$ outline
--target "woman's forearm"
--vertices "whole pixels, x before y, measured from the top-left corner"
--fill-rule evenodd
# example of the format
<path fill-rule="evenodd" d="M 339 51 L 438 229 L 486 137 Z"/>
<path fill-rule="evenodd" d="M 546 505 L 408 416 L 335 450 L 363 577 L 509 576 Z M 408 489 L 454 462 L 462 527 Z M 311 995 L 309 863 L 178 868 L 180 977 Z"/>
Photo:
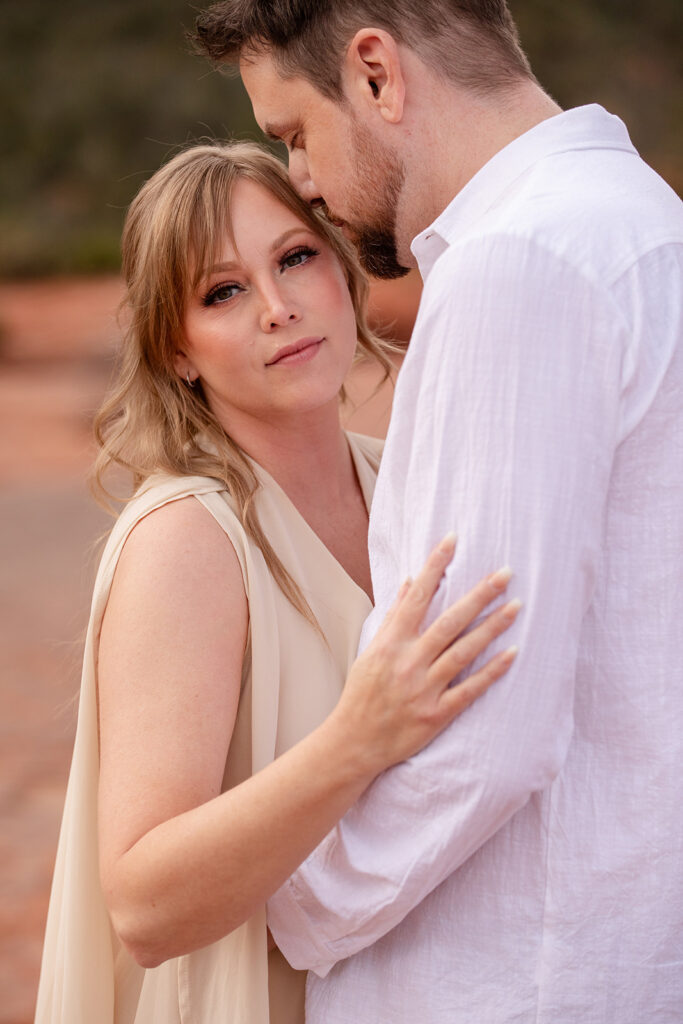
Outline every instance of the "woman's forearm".
<path fill-rule="evenodd" d="M 341 718 L 333 713 L 319 728 L 259 773 L 225 793 L 150 830 L 117 860 L 103 879 L 114 928 L 140 965 L 151 968 L 169 958 L 190 952 L 221 938 L 249 918 L 288 877 L 351 806 L 377 774 L 376 764 L 358 750 Z"/>
<path fill-rule="evenodd" d="M 353 664 L 337 708 L 314 732 L 253 777 L 217 797 L 193 791 L 179 762 L 174 773 L 186 808 L 162 818 L 164 787 L 157 784 L 152 762 L 143 764 L 152 792 L 142 791 L 134 780 L 128 787 L 128 799 L 113 802 L 113 819 L 103 809 L 100 834 L 119 825 L 115 814 L 130 816 L 139 804 L 143 811 L 127 828 L 133 839 L 102 855 L 102 883 L 115 930 L 140 964 L 150 967 L 218 940 L 249 918 L 305 859 L 380 772 L 419 750 L 509 668 L 515 650 L 502 653 L 455 688 L 449 683 L 516 618 L 517 602 L 502 607 L 454 641 L 507 585 L 507 571 L 483 581 L 421 634 L 420 626 L 453 549 L 451 540 L 435 551 L 415 583 L 407 586 L 369 648 Z M 115 781 L 125 767 L 127 758 L 144 755 L 138 743 L 114 749 L 109 756 Z M 187 746 L 187 756 L 197 758 L 198 744 Z M 183 696 L 174 713 L 187 714 Z M 152 827 L 137 830 L 146 817 Z M 180 694 L 186 694 L 186 684 L 181 681 Z"/>

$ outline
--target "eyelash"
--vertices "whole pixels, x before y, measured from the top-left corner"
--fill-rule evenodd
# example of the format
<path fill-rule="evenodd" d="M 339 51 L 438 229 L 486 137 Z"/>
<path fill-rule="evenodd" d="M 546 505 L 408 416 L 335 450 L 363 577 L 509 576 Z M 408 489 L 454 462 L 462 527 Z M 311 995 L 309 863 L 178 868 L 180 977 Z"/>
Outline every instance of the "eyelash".
<path fill-rule="evenodd" d="M 288 261 L 298 256 L 305 256 L 309 258 L 317 257 L 320 251 L 306 245 L 301 245 L 287 252 L 280 258 L 279 263 L 281 272 L 287 269 L 293 269 L 304 264 L 300 263 L 293 264 L 290 268 L 286 266 Z M 207 307 L 213 305 L 218 301 L 225 302 L 230 302 L 234 295 L 222 300 L 218 300 L 219 293 L 231 288 L 236 288 L 241 289 L 241 286 L 235 282 L 223 282 L 214 286 L 202 299 L 202 304 Z"/>
<path fill-rule="evenodd" d="M 301 245 L 289 251 L 281 257 L 280 262 L 281 269 L 285 269 L 284 264 L 289 260 L 299 255 L 306 256 L 311 258 L 319 255 L 319 251 L 307 245 Z M 297 266 L 303 265 L 299 263 L 294 265 Z"/>

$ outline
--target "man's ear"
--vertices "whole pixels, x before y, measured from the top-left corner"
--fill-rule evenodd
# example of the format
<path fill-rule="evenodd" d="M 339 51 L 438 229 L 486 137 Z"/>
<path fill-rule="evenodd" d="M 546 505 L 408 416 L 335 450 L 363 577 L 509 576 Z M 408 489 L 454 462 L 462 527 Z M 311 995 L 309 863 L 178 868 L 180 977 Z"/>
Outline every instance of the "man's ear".
<path fill-rule="evenodd" d="M 345 60 L 345 73 L 348 96 L 355 98 L 354 106 L 364 103 L 377 111 L 386 122 L 394 124 L 400 122 L 403 116 L 405 97 L 405 84 L 400 51 L 395 39 L 382 29 L 364 28 L 356 33 L 348 47 Z"/>

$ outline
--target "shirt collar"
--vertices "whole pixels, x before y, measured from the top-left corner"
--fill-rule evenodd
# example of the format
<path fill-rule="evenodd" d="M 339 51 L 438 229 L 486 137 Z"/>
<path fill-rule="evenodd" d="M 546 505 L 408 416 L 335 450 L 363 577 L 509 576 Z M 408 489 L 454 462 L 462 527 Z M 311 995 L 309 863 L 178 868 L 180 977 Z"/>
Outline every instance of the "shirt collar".
<path fill-rule="evenodd" d="M 592 104 L 569 110 L 545 120 L 514 140 L 493 156 L 470 180 L 431 224 L 413 239 L 411 249 L 418 263 L 421 275 L 424 281 L 438 258 L 467 228 L 492 207 L 502 193 L 522 174 L 541 159 L 553 154 L 584 149 L 617 149 L 635 152 L 624 123 L 599 105 Z"/>

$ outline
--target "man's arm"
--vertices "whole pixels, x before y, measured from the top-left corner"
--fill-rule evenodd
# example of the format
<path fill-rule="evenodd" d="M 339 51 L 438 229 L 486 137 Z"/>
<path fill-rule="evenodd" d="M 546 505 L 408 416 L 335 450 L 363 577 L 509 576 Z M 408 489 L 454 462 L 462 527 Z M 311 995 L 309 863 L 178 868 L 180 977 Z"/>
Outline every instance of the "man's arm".
<path fill-rule="evenodd" d="M 618 313 L 607 296 L 565 262 L 515 237 L 448 250 L 433 270 L 425 287 L 440 300 L 427 305 L 427 317 L 419 343 L 430 347 L 422 372 L 414 442 L 406 472 L 409 487 L 400 558 L 403 571 L 418 563 L 431 539 L 454 527 L 459 537 L 458 551 L 435 612 L 463 592 L 478 577 L 508 561 L 517 574 L 510 594 L 522 597 L 524 607 L 515 630 L 520 653 L 508 677 L 420 754 L 381 776 L 270 902 L 268 919 L 276 941 L 292 964 L 324 975 L 333 964 L 379 939 L 507 822 L 535 792 L 549 786 L 563 764 L 572 731 L 573 687 L 581 623 L 591 598 L 604 523 L 605 500 L 617 435 L 625 338 Z M 399 463 L 389 441 L 386 470 L 391 474 Z"/>

